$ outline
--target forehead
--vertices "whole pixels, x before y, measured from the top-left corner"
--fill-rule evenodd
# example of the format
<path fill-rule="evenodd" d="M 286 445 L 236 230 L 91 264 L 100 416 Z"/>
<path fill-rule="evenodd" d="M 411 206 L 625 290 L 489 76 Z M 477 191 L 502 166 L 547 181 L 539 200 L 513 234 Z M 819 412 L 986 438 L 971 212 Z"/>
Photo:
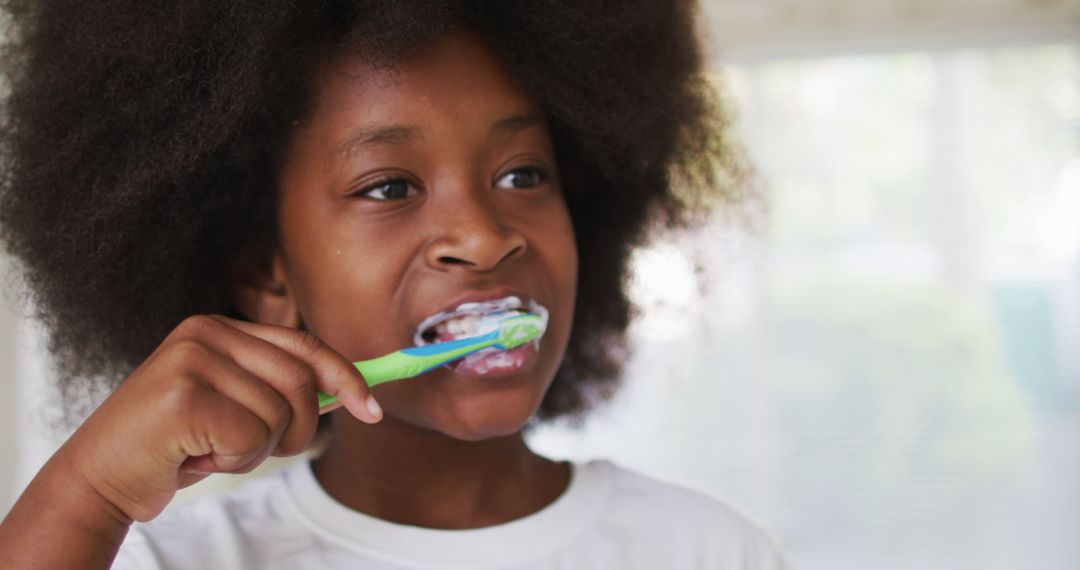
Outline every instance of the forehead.
<path fill-rule="evenodd" d="M 357 54 L 346 52 L 330 58 L 317 74 L 313 117 L 335 116 L 337 120 L 353 119 L 353 123 L 374 120 L 399 124 L 412 123 L 427 116 L 436 115 L 457 119 L 482 121 L 490 116 L 504 116 L 509 112 L 521 114 L 536 114 L 539 106 L 514 79 L 498 58 L 477 35 L 467 31 L 454 31 L 435 38 L 405 59 L 389 68 L 376 68 Z"/>

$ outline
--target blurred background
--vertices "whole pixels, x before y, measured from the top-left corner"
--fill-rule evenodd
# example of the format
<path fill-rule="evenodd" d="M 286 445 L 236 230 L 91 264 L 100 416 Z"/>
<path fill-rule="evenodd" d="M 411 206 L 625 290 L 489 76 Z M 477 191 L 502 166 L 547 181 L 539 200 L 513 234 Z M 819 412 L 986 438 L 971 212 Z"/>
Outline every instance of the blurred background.
<path fill-rule="evenodd" d="M 806 569 L 1007 569 L 1074 570 L 1080 567 L 1080 0 L 706 0 L 702 28 L 709 44 L 711 76 L 734 100 L 737 122 L 768 204 L 755 232 L 740 231 L 722 216 L 700 233 L 669 237 L 636 255 L 633 292 L 644 313 L 633 330 L 635 349 L 623 392 L 579 430 L 556 424 L 530 434 L 534 447 L 557 458 L 602 458 L 724 498 L 775 529 L 796 567 Z M 35 326 L 4 308 L 0 321 L 0 373 L 8 379 L 0 406 L 0 508 L 3 513 L 61 438 L 49 433 L 43 380 L 49 373 Z M 237 477 L 212 479 L 186 496 L 228 487 Z"/>

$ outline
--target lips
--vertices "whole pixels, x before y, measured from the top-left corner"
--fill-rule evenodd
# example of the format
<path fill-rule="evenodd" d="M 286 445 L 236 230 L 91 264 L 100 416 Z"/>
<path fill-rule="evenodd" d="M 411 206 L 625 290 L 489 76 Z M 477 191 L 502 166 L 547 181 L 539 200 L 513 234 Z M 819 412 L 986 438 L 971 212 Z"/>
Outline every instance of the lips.
<path fill-rule="evenodd" d="M 536 353 L 538 340 L 534 341 L 508 351 L 504 351 L 493 348 L 485 349 L 445 366 L 459 375 L 475 377 L 495 377 L 513 373 L 523 368 Z"/>

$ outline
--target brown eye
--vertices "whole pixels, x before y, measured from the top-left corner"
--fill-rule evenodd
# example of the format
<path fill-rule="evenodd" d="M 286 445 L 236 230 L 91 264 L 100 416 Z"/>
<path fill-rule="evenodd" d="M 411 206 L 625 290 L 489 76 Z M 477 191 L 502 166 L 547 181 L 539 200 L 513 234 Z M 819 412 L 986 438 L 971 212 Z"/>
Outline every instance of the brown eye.
<path fill-rule="evenodd" d="M 393 179 L 384 181 L 364 189 L 356 193 L 356 195 L 371 198 L 377 200 L 397 200 L 415 195 L 417 190 L 406 181 L 401 179 Z"/>
<path fill-rule="evenodd" d="M 547 174 L 543 170 L 533 167 L 525 167 L 516 169 L 508 173 L 497 180 L 495 185 L 497 188 L 512 189 L 524 189 L 533 188 L 542 184 L 547 180 Z"/>

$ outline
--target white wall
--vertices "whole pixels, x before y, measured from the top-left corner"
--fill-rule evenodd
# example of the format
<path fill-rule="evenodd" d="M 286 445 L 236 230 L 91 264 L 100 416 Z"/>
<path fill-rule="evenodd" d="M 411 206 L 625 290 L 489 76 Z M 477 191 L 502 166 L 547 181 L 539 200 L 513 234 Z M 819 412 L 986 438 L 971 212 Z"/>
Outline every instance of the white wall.
<path fill-rule="evenodd" d="M 14 487 L 15 472 L 13 468 L 18 458 L 18 444 L 21 434 L 18 410 L 19 394 L 22 386 L 19 380 L 18 367 L 17 341 L 19 324 L 12 313 L 8 302 L 3 302 L 0 308 L 0 458 L 4 458 L 0 464 L 0 511 L 5 512 L 9 508 Z M 7 275 L 7 264 L 0 257 L 0 274 Z"/>

